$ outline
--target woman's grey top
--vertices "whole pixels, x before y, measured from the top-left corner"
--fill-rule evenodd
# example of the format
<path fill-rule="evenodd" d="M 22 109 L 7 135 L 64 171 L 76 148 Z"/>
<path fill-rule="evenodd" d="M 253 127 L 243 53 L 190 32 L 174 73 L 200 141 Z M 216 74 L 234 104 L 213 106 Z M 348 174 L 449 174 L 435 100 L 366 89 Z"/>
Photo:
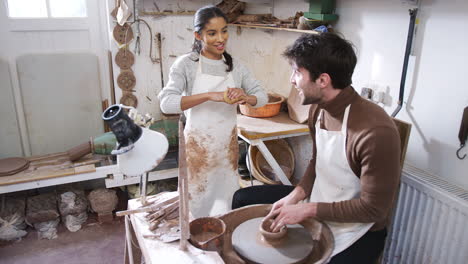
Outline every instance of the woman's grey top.
<path fill-rule="evenodd" d="M 171 67 L 169 74 L 169 79 L 166 85 L 158 95 L 161 111 L 167 114 L 175 114 L 182 113 L 181 106 L 181 100 L 182 96 L 192 95 L 192 89 L 195 79 L 200 55 L 194 52 L 192 52 L 178 57 Z M 233 68 L 232 73 L 236 88 L 243 88 L 246 94 L 256 96 L 257 104 L 253 107 L 260 107 L 264 105 L 268 102 L 268 97 L 266 93 L 262 88 L 259 81 L 255 79 L 251 72 L 240 62 L 233 58 Z M 203 57 L 202 62 L 202 72 L 208 74 L 219 76 L 227 76 L 227 66 L 223 60 L 214 60 Z"/>

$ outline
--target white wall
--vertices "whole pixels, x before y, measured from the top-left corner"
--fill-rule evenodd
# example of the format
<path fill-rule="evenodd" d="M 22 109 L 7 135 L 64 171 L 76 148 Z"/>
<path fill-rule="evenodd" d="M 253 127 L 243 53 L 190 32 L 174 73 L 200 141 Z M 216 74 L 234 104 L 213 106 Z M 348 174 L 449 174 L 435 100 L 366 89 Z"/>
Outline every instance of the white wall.
<path fill-rule="evenodd" d="M 461 161 L 454 154 L 459 147 L 458 134 L 463 109 L 468 105 L 468 90 L 465 86 L 466 70 L 468 35 L 466 31 L 468 27 L 468 2 L 460 0 L 437 1 L 433 0 L 420 0 L 419 21 L 414 46 L 414 75 L 409 71 L 406 87 L 404 107 L 397 117 L 413 124 L 406 161 L 421 169 L 428 171 L 468 189 L 468 159 Z M 337 12 L 341 16 L 336 28 L 356 45 L 359 55 L 359 60 L 353 79 L 357 91 L 366 86 L 389 91 L 389 102 L 383 107 L 390 115 L 396 107 L 397 102 L 409 20 L 408 10 L 410 6 L 403 4 L 398 0 L 387 1 L 381 0 L 342 0 L 337 2 Z"/>
<path fill-rule="evenodd" d="M 466 31 L 468 27 L 468 2 L 460 0 L 420 0 L 419 24 L 415 41 L 413 67 L 410 67 L 405 96 L 405 105 L 397 117 L 413 124 L 407 156 L 407 161 L 421 169 L 428 171 L 468 189 L 468 158 L 462 161 L 456 159 L 455 152 L 459 144 L 457 136 L 463 108 L 468 105 L 468 93 L 462 78 L 466 76 L 466 65 L 468 52 L 465 48 L 468 38 Z M 335 28 L 355 44 L 358 54 L 358 61 L 353 80 L 355 88 L 359 92 L 365 86 L 386 92 L 385 105 L 381 104 L 390 115 L 396 109 L 409 20 L 408 10 L 410 6 L 399 0 L 338 0 L 337 5 L 337 13 L 341 16 Z M 232 55 L 245 63 L 255 74 L 267 90 L 287 96 L 291 86 L 289 82 L 290 69 L 288 63 L 280 55 L 286 46 L 292 43 L 300 34 L 297 33 L 244 28 L 239 32 L 236 27 L 229 27 L 230 37 L 227 48 Z M 163 45 L 163 67 L 167 81 L 167 71 L 175 57 L 189 50 L 193 39 L 189 31 L 192 27 L 192 18 L 171 16 L 164 18 L 144 18 L 150 21 L 154 32 L 161 32 L 164 38 Z M 296 11 L 307 11 L 308 3 L 302 0 L 282 1 L 276 0 L 262 7 L 257 5 L 246 10 L 273 10 L 274 15 L 283 18 L 294 16 Z M 150 76 L 159 74 L 154 69 L 137 66 L 141 58 L 137 58 L 136 66 L 138 78 L 157 78 Z M 161 90 L 158 81 L 153 80 L 149 87 L 137 89 L 150 89 L 154 96 Z M 157 115 L 161 114 L 155 102 L 150 107 L 140 104 L 139 108 L 146 109 Z M 186 4 L 193 5 L 197 2 L 180 1 L 182 7 Z M 145 37 L 143 32 L 142 43 L 146 43 Z M 109 5 L 113 6 L 113 0 L 108 0 Z M 151 1 L 144 1 L 145 4 L 151 5 Z M 149 52 L 142 49 L 142 54 Z"/>

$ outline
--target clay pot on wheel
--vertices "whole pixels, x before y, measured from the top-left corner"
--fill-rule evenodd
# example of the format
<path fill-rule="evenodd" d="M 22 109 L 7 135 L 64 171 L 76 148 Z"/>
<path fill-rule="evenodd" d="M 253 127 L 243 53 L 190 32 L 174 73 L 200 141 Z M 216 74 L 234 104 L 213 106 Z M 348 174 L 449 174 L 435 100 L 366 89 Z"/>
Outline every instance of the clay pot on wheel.
<path fill-rule="evenodd" d="M 286 237 L 287 233 L 287 228 L 288 227 L 284 226 L 277 232 L 273 232 L 270 228 L 271 225 L 273 221 L 272 219 L 267 219 L 263 221 L 262 222 L 259 228 L 259 231 L 262 237 L 261 236 L 262 240 L 263 241 L 273 246 L 276 245 L 280 244 Z"/>

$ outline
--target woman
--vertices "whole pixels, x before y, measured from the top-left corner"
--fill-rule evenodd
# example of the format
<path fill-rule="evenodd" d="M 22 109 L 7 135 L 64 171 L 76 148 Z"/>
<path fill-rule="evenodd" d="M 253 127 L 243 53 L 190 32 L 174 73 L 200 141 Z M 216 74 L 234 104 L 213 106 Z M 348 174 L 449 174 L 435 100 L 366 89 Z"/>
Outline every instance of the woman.
<path fill-rule="evenodd" d="M 209 216 L 222 214 L 230 210 L 233 192 L 238 189 L 237 176 L 238 149 L 236 121 L 236 104 L 248 104 L 258 108 L 267 103 L 267 96 L 256 79 L 252 75 L 247 68 L 231 57 L 225 50 L 228 38 L 227 23 L 227 18 L 220 9 L 214 6 L 208 6 L 200 9 L 196 12 L 194 19 L 194 31 L 195 39 L 191 53 L 183 55 L 176 60 L 171 68 L 168 82 L 159 95 L 161 110 L 165 113 L 181 113 L 183 110 L 187 120 L 184 132 L 186 143 L 187 161 L 189 180 L 189 204 L 191 213 L 196 217 Z M 240 101 L 234 104 L 225 103 L 224 94 L 226 90 L 228 99 Z"/>

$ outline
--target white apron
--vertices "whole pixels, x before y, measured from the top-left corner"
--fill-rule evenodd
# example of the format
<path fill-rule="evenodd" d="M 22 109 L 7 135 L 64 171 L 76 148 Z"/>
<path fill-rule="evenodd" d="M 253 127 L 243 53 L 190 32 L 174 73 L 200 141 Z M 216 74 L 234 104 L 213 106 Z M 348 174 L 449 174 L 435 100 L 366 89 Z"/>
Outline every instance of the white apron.
<path fill-rule="evenodd" d="M 346 145 L 347 125 L 350 107 L 352 105 L 348 105 L 344 114 L 341 131 L 329 131 L 320 128 L 320 121 L 323 117 L 323 110 L 320 111 L 319 117 L 315 125 L 316 131 L 316 148 L 317 152 L 316 159 L 316 178 L 310 198 L 310 202 L 324 202 L 328 203 L 359 198 L 361 189 L 360 184 L 360 180 L 354 173 L 349 165 L 346 154 Z M 335 242 L 335 247 L 332 256 L 336 255 L 349 247 L 366 233 L 374 223 L 342 223 L 326 221 L 330 228 L 334 236 Z"/>
<path fill-rule="evenodd" d="M 207 101 L 185 111 L 187 120 L 184 132 L 186 143 L 188 173 L 189 209 L 195 218 L 223 214 L 231 210 L 232 196 L 239 187 L 237 181 L 238 174 L 237 170 L 238 154 L 236 105 L 232 105 L 222 102 Z M 224 76 L 216 76 L 202 73 L 201 62 L 204 57 L 200 56 L 197 72 L 193 87 L 192 95 L 209 92 L 224 92 L 229 87 L 236 87 L 231 72 Z"/>

